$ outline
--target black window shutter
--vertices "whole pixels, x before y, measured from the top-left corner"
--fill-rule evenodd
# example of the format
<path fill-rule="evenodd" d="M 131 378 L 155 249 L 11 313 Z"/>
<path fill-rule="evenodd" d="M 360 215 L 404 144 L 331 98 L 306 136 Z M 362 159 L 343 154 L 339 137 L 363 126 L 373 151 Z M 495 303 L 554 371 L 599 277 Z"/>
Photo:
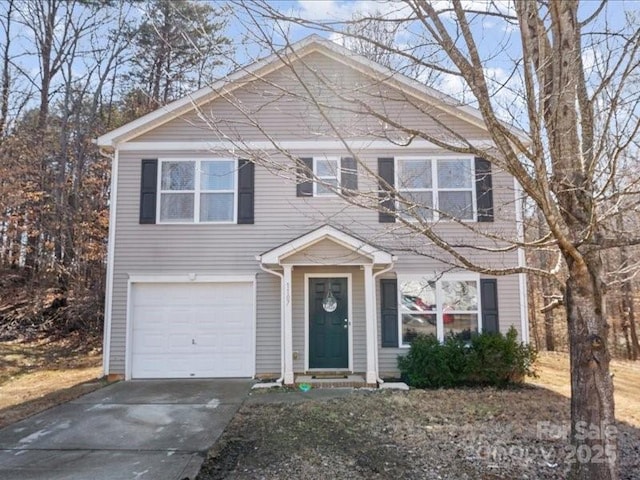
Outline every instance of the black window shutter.
<path fill-rule="evenodd" d="M 139 224 L 156 224 L 156 219 L 157 187 L 158 163 L 157 159 L 143 159 L 141 162 L 141 177 L 140 200 L 140 209 Z"/>
<path fill-rule="evenodd" d="M 395 211 L 395 206 L 394 195 L 392 190 L 394 186 L 395 181 L 394 162 L 394 158 L 378 158 L 378 174 L 380 178 L 379 183 L 379 195 L 381 208 L 388 210 Z M 395 215 L 392 214 L 385 211 L 379 211 L 379 223 L 395 223 Z"/>
<path fill-rule="evenodd" d="M 491 171 L 491 163 L 483 158 L 475 157 L 475 164 L 476 186 L 477 212 L 477 222 L 493 222 L 494 218 Z"/>
<path fill-rule="evenodd" d="M 480 282 L 481 297 L 482 317 L 482 331 L 495 333 L 499 332 L 498 294 L 497 289 L 497 279 L 481 279 Z"/>
<path fill-rule="evenodd" d="M 358 183 L 357 162 L 355 158 L 351 157 L 341 157 L 341 179 L 342 195 L 355 195 L 358 188 Z"/>
<path fill-rule="evenodd" d="M 398 347 L 398 308 L 397 283 L 397 279 L 380 279 L 381 301 L 381 343 L 382 347 Z"/>
<path fill-rule="evenodd" d="M 313 158 L 299 158 L 300 163 L 298 164 L 297 171 L 298 180 L 296 194 L 299 197 L 304 197 L 313 196 L 313 183 L 312 179 L 313 167 Z"/>
<path fill-rule="evenodd" d="M 237 224 L 254 224 L 254 214 L 255 166 L 251 161 L 244 159 L 240 159 L 238 163 L 238 195 L 237 199 L 238 205 L 238 209 Z"/>

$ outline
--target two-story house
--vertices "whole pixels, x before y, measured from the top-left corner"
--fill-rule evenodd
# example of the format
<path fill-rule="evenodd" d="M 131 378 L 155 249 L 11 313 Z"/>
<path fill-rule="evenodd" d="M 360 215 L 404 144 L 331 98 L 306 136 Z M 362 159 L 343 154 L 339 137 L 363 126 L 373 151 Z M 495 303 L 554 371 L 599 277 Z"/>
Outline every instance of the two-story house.
<path fill-rule="evenodd" d="M 404 141 L 393 122 L 428 132 L 448 132 L 472 142 L 487 143 L 489 136 L 479 113 L 470 107 L 461 107 L 445 95 L 314 35 L 286 50 L 241 69 L 218 82 L 98 138 L 97 143 L 113 160 L 104 343 L 104 370 L 107 375 L 126 378 L 272 377 L 291 385 L 298 374 L 317 372 L 353 372 L 375 385 L 382 377 L 397 375 L 397 356 L 407 352 L 413 335 L 430 332 L 442 338 L 449 332 L 518 330 L 522 341 L 528 341 L 525 277 L 521 274 L 490 276 L 463 269 L 453 257 L 401 220 L 425 222 L 473 261 L 498 269 L 522 265 L 522 253 L 515 249 L 488 248 L 518 237 L 519 189 L 511 176 L 480 158 L 446 150 L 420 138 Z"/>

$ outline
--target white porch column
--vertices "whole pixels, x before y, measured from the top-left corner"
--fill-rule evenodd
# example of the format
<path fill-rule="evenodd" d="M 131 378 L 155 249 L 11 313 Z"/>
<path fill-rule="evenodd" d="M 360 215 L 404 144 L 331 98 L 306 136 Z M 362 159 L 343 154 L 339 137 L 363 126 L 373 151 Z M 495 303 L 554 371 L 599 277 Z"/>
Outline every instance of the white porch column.
<path fill-rule="evenodd" d="M 365 307 L 366 335 L 367 368 L 366 373 L 366 384 L 375 384 L 377 381 L 377 369 L 375 352 L 376 346 L 375 344 L 376 340 L 375 303 L 373 269 L 373 265 L 364 265 L 364 285 Z"/>
<path fill-rule="evenodd" d="M 283 265 L 284 273 L 284 290 L 283 294 L 284 306 L 284 383 L 290 385 L 294 383 L 293 362 L 293 345 L 292 322 L 292 265 Z"/>

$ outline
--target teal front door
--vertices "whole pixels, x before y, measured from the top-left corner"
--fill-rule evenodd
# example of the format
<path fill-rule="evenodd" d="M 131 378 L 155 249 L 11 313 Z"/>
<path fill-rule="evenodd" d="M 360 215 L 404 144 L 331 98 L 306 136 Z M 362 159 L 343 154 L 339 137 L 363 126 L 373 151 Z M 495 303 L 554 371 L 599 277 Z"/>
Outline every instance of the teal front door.
<path fill-rule="evenodd" d="M 349 367 L 348 334 L 349 330 L 347 278 L 309 278 L 309 369 L 345 369 Z"/>

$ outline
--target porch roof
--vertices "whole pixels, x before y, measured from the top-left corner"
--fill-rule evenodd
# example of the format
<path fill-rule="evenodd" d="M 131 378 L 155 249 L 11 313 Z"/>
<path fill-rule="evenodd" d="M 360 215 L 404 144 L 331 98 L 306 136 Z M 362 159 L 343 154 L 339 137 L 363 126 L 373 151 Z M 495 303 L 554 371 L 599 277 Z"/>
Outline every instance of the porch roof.
<path fill-rule="evenodd" d="M 324 225 L 257 256 L 255 258 L 263 264 L 281 264 L 286 258 L 298 253 L 302 252 L 312 246 L 324 240 L 329 240 L 369 260 L 371 264 L 392 264 L 396 259 L 391 253 L 370 244 L 359 238 L 328 225 Z M 337 264 L 341 263 L 339 259 L 335 259 Z"/>

